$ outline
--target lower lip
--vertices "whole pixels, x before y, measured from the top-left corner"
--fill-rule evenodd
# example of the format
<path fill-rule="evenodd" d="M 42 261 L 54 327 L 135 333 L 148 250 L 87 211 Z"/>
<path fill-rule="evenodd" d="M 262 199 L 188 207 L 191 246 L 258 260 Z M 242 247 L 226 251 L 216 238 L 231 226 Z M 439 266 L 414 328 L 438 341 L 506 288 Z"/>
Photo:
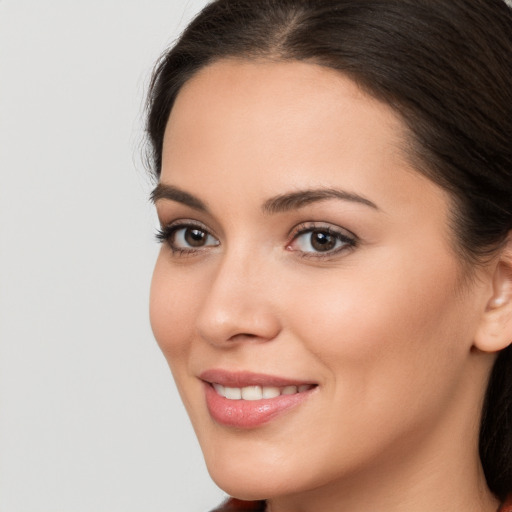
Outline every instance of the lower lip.
<path fill-rule="evenodd" d="M 218 394 L 209 383 L 205 383 L 206 404 L 211 417 L 217 422 L 225 426 L 240 428 L 254 428 L 266 424 L 281 414 L 302 403 L 309 397 L 314 388 L 308 391 L 287 395 L 281 395 L 275 398 L 250 401 L 251 400 L 230 400 Z"/>

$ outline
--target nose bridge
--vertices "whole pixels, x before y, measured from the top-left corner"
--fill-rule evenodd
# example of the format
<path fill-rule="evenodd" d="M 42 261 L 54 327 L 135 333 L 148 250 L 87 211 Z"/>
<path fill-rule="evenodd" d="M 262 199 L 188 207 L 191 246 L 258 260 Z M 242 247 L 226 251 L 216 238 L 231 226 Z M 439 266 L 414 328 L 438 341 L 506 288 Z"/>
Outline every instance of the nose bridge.
<path fill-rule="evenodd" d="M 269 340 L 275 337 L 279 331 L 279 321 L 275 310 L 272 306 L 272 281 L 270 277 L 269 266 L 262 255 L 257 256 L 248 248 L 239 248 L 228 252 L 220 258 L 215 268 L 210 288 L 205 297 L 197 319 L 197 327 L 201 336 L 209 342 L 218 344 L 248 339 Z"/>

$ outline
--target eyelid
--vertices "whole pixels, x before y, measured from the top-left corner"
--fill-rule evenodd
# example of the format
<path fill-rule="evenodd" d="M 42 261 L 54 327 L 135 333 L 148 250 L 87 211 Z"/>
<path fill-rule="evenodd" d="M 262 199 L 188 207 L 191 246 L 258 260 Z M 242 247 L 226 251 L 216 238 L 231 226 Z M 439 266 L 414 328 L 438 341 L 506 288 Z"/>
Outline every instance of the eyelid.
<path fill-rule="evenodd" d="M 167 223 L 160 222 L 161 229 L 170 229 L 182 227 L 196 227 L 203 230 L 207 232 L 216 238 L 219 238 L 215 234 L 211 228 L 202 222 L 191 218 L 179 218 Z"/>
<path fill-rule="evenodd" d="M 337 225 L 329 222 L 323 221 L 306 221 L 294 226 L 288 233 L 288 238 L 292 238 L 297 235 L 307 231 L 316 230 L 320 230 L 324 229 L 328 231 L 330 230 L 351 239 L 358 240 L 358 236 L 354 233 L 346 228 Z"/>
<path fill-rule="evenodd" d="M 203 250 L 208 247 L 215 247 L 221 244 L 218 237 L 208 226 L 201 222 L 193 219 L 181 218 L 166 224 L 162 223 L 160 229 L 157 229 L 156 236 L 157 241 L 161 243 L 167 243 L 173 252 L 180 253 L 187 253 L 191 254 Z M 186 248 L 174 247 L 170 239 L 175 233 L 181 229 L 188 229 L 186 228 L 197 229 L 203 231 L 209 236 L 213 237 L 218 243 L 214 245 L 207 245 L 202 247 L 192 248 L 194 247 Z"/>
<path fill-rule="evenodd" d="M 289 241 L 286 246 L 287 250 L 300 253 L 301 257 L 317 259 L 333 257 L 340 253 L 354 248 L 358 245 L 359 239 L 354 233 L 347 229 L 330 223 L 324 222 L 311 221 L 302 223 L 294 227 L 289 233 Z M 299 249 L 293 249 L 292 244 L 301 236 L 305 234 L 315 232 L 313 231 L 325 232 L 332 235 L 344 244 L 342 246 L 325 252 L 319 251 L 302 251 Z"/>

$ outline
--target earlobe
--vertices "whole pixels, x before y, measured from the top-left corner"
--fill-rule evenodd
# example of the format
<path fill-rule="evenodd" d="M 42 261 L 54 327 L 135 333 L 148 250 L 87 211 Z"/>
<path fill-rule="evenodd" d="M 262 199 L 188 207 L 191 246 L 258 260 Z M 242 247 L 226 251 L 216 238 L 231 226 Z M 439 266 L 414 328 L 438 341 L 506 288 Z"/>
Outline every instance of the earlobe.
<path fill-rule="evenodd" d="M 501 250 L 494 267 L 493 278 L 492 295 L 489 299 L 474 340 L 474 346 L 478 349 L 485 352 L 497 352 L 505 348 L 512 343 L 512 233 L 510 233 L 508 238 Z"/>

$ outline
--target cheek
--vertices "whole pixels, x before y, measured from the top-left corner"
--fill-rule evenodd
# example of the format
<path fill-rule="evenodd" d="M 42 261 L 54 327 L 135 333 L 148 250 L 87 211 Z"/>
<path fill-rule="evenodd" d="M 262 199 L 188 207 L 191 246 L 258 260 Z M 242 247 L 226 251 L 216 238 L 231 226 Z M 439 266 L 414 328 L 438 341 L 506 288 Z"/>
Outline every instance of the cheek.
<path fill-rule="evenodd" d="M 193 347 L 193 341 L 196 311 L 201 299 L 201 281 L 195 276 L 191 276 L 169 264 L 168 257 L 164 247 L 160 253 L 156 263 L 151 284 L 150 303 L 150 316 L 151 326 L 156 340 L 171 370 L 176 385 L 186 409 L 193 418 L 194 406 L 193 397 L 198 395 L 201 391 L 197 379 L 191 378 L 190 369 L 191 351 Z"/>
<path fill-rule="evenodd" d="M 188 280 L 183 278 L 183 273 L 173 269 L 167 260 L 166 252 L 163 248 L 156 263 L 151 284 L 150 301 L 150 322 L 156 340 L 165 357 L 172 368 L 188 354 L 195 310 L 195 306 L 198 301 L 198 291 L 195 285 Z"/>
<path fill-rule="evenodd" d="M 327 368 L 339 388 L 336 392 L 347 393 L 361 403 L 373 403 L 377 396 L 394 402 L 413 387 L 421 392 L 433 378 L 447 382 L 456 374 L 456 364 L 462 365 L 471 339 L 470 324 L 461 318 L 463 310 L 456 289 L 458 271 L 454 260 L 447 257 L 434 267 L 430 264 L 381 254 L 378 259 L 381 263 L 378 268 L 365 267 L 364 275 L 355 268 L 340 269 L 335 279 L 326 274 L 322 279 L 309 282 L 307 294 L 300 293 L 298 288 L 289 292 L 289 297 L 301 297 L 290 302 L 287 311 L 295 320 L 295 334 L 307 345 L 308 349 L 323 366 Z M 463 321 L 467 329 L 461 331 Z"/>

